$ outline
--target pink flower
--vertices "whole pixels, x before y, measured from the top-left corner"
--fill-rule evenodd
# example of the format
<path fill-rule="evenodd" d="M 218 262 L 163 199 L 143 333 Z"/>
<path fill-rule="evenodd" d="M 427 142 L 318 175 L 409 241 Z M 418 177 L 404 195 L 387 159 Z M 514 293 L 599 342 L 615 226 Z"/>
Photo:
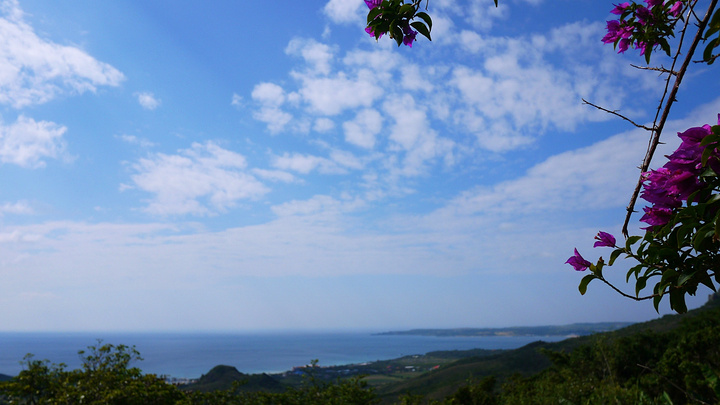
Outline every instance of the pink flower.
<path fill-rule="evenodd" d="M 630 3 L 629 2 L 625 2 L 614 6 L 616 7 L 612 10 L 611 9 L 611 13 L 617 15 L 621 15 L 626 8 L 629 7 Z"/>
<path fill-rule="evenodd" d="M 672 6 L 669 11 L 669 14 L 675 17 L 679 17 L 681 15 L 683 6 L 682 1 L 676 1 Z"/>
<path fill-rule="evenodd" d="M 601 230 L 595 238 L 597 240 L 593 247 L 615 247 L 616 243 L 616 240 L 614 236 Z"/>
<path fill-rule="evenodd" d="M 379 6 L 382 2 L 382 0 L 364 0 L 369 9 L 372 9 Z"/>
<path fill-rule="evenodd" d="M 576 271 L 583 271 L 587 269 L 591 266 L 591 263 L 584 259 L 579 253 L 575 247 L 574 252 L 575 254 L 568 259 L 566 263 L 571 265 Z"/>

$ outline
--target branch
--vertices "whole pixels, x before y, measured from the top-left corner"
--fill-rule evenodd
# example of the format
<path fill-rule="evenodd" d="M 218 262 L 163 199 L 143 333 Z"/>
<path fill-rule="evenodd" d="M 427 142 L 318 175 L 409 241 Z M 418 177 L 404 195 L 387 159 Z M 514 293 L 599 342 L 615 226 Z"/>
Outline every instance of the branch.
<path fill-rule="evenodd" d="M 600 110 L 617 116 L 629 122 L 635 126 L 644 129 L 648 131 L 653 131 L 653 128 L 647 127 L 643 125 L 638 124 L 633 121 L 625 116 L 621 114 L 617 113 L 617 110 L 609 110 L 589 102 L 583 98 L 582 99 L 583 103 L 591 106 L 596 108 Z"/>
<path fill-rule="evenodd" d="M 668 74 L 676 76 L 677 74 L 678 73 L 672 70 L 663 68 L 662 66 L 658 68 L 657 67 L 641 66 L 630 64 L 631 67 L 642 70 L 647 70 L 658 71 L 662 73 L 668 73 Z"/>
<path fill-rule="evenodd" d="M 649 300 L 659 296 L 664 295 L 665 291 L 663 294 L 653 294 L 648 296 L 640 297 L 630 295 L 624 292 L 602 277 L 596 277 L 603 282 L 615 291 L 624 297 L 637 301 Z"/>
<path fill-rule="evenodd" d="M 717 55 L 713 55 L 706 61 L 707 60 L 702 60 L 692 61 L 695 63 L 707 63 L 709 64 L 714 63 L 715 60 L 719 57 L 720 57 L 720 54 L 715 54 Z"/>
<path fill-rule="evenodd" d="M 675 101 L 680 85 L 698 45 L 702 40 L 702 35 L 706 27 L 717 4 L 718 0 L 712 0 L 702 21 L 698 25 L 698 29 L 681 67 L 675 76 L 675 81 L 666 101 L 659 122 L 654 126 L 654 130 L 644 159 L 640 168 L 641 173 L 632 196 L 629 204 L 626 209 L 626 217 L 623 225 L 622 232 L 626 238 L 628 235 L 628 225 L 643 183 L 643 175 L 648 169 L 658 144 L 660 136 L 669 115 L 670 109 Z M 674 70 L 674 66 L 679 56 L 680 48 L 682 44 L 688 24 L 687 22 L 682 31 L 678 52 L 673 59 L 673 65 L 670 70 Z M 669 75 L 666 85 L 666 92 L 671 76 Z M 664 92 L 660 105 L 661 107 L 665 97 Z"/>

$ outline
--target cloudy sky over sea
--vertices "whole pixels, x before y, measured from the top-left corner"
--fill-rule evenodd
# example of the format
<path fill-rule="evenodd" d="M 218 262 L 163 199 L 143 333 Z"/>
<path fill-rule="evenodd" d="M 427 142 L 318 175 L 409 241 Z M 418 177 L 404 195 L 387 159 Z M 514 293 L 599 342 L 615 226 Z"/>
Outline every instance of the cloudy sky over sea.
<path fill-rule="evenodd" d="M 377 42 L 363 31 L 367 8 L 362 0 L 296 1 L 167 0 L 117 1 L 0 0 L 0 301 L 1 330 L 195 330 L 340 329 L 532 325 L 598 321 L 640 321 L 658 316 L 649 302 L 633 303 L 597 283 L 583 297 L 576 291 L 582 275 L 564 263 L 576 247 L 591 261 L 610 252 L 591 248 L 599 229 L 618 235 L 649 135 L 613 116 L 581 103 L 582 98 L 645 123 L 653 118 L 664 81 L 655 72 L 630 67 L 644 61 L 635 51 L 620 55 L 601 41 L 612 2 L 592 0 L 501 0 L 497 9 L 491 0 L 431 0 L 428 7 L 434 22 L 431 42 L 419 37 L 411 49 L 384 37 Z M 679 144 L 675 132 L 718 120 L 720 84 L 712 66 L 694 65 L 685 80 L 654 165 Z M 609 272 L 623 288 L 626 263 Z M 710 290 L 701 290 L 690 306 L 703 303 Z M 668 64 L 659 54 L 653 63 Z"/>

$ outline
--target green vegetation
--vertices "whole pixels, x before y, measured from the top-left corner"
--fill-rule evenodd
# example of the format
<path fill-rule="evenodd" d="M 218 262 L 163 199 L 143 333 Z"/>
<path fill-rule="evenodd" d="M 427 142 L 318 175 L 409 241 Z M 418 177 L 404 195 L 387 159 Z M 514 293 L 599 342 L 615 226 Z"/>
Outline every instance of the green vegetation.
<path fill-rule="evenodd" d="M 235 367 L 223 365 L 219 365 L 210 370 L 207 374 L 200 377 L 198 381 L 181 387 L 185 391 L 192 391 L 209 392 L 228 389 L 232 387 L 239 391 L 243 391 L 247 392 L 252 391 L 277 392 L 282 392 L 286 387 L 277 380 L 266 374 L 254 374 L 250 375 L 239 372 Z"/>
<path fill-rule="evenodd" d="M 167 383 L 154 375 L 145 375 L 129 363 L 141 359 L 134 347 L 99 344 L 82 353 L 83 364 L 80 370 L 67 371 L 63 365 L 26 357 L 24 370 L 16 377 L 0 383 L 0 404 L 168 404 L 183 405 L 206 404 L 433 404 L 441 405 L 462 404 L 683 404 L 687 403 L 710 404 L 720 403 L 720 301 L 717 294 L 703 307 L 683 315 L 674 315 L 610 332 L 568 339 L 560 342 L 536 342 L 514 350 L 441 351 L 364 364 L 329 367 L 319 367 L 316 361 L 310 366 L 280 375 L 247 375 L 230 366 L 217 366 L 193 384 L 178 387 Z"/>

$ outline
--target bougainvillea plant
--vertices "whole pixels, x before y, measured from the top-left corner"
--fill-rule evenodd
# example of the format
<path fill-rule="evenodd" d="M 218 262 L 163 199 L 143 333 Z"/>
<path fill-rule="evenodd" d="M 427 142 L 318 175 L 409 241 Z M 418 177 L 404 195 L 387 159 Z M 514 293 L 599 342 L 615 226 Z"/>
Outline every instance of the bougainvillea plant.
<path fill-rule="evenodd" d="M 663 167 L 651 171 L 649 167 L 683 78 L 689 67 L 700 62 L 710 65 L 720 56 L 716 51 L 720 46 L 720 10 L 716 9 L 718 0 L 645 0 L 614 4 L 610 12 L 619 18 L 607 22 L 607 33 L 600 41 L 614 46 L 621 54 L 632 48 L 639 51 L 649 66 L 653 52 L 659 48 L 672 59 L 670 67 L 637 67 L 666 75 L 665 87 L 652 126 L 639 125 L 626 116 L 582 100 L 587 104 L 617 116 L 651 133 L 649 146 L 641 165 L 637 185 L 628 205 L 623 231 L 625 243 L 619 247 L 615 237 L 607 232 L 598 232 L 594 246 L 614 248 L 607 265 L 601 256 L 595 264 L 587 260 L 576 249 L 567 262 L 577 271 L 591 270 L 580 282 L 579 291 L 585 295 L 589 282 L 599 279 L 623 296 L 636 300 L 652 299 L 656 310 L 664 296 L 669 296 L 671 309 L 681 313 L 686 311 L 686 294 L 694 295 L 701 284 L 715 291 L 720 283 L 720 194 L 720 125 L 696 127 L 679 134 L 682 143 Z M 420 10 L 421 0 L 364 0 L 369 9 L 366 32 L 377 39 L 386 33 L 400 45 L 412 46 L 418 33 L 429 39 L 433 21 L 426 12 Z M 635 294 L 627 294 L 609 282 L 603 275 L 603 267 L 613 265 L 621 255 L 633 260 L 634 264 L 627 273 L 626 282 L 634 278 Z M 642 236 L 629 236 L 627 230 L 638 196 L 650 203 L 640 221 L 647 223 Z M 641 297 L 644 288 L 652 284 L 652 293 Z M 702 43 L 704 47 L 701 58 L 694 55 Z M 697 9 L 706 5 L 708 10 L 703 14 Z"/>
<path fill-rule="evenodd" d="M 644 208 L 644 216 L 639 220 L 647 224 L 644 236 L 628 237 L 624 246 L 617 246 L 615 236 L 605 232 L 598 232 L 594 246 L 614 248 L 607 265 L 611 267 L 619 256 L 633 259 L 637 263 L 627 271 L 626 282 L 633 276 L 635 283 L 635 295 L 629 297 L 635 299 L 653 299 L 656 310 L 663 296 L 669 295 L 671 308 L 678 312 L 685 312 L 687 308 L 685 302 L 686 294 L 694 295 L 700 283 L 715 291 L 720 284 L 720 198 L 720 125 L 695 127 L 678 134 L 683 141 L 676 151 L 667 157 L 668 161 L 663 167 L 645 173 L 641 197 L 651 204 Z M 602 257 L 594 264 L 584 259 L 575 248 L 575 253 L 567 262 L 577 271 L 591 270 L 580 282 L 580 293 L 585 294 L 589 282 L 599 279 L 626 296 L 603 277 L 603 269 L 606 264 Z M 648 281 L 655 282 L 652 294 L 640 298 L 640 293 L 648 285 Z"/>
<path fill-rule="evenodd" d="M 420 10 L 420 6 L 421 0 L 414 1 L 406 3 L 402 0 L 364 0 L 370 10 L 367 17 L 367 25 L 366 32 L 377 39 L 386 33 L 397 42 L 398 46 L 402 44 L 411 47 L 418 33 L 431 40 L 430 32 L 432 28 L 432 20 L 428 14 Z"/>
<path fill-rule="evenodd" d="M 683 142 L 662 167 L 652 170 L 648 168 L 683 77 L 699 44 L 704 41 L 706 45 L 701 62 L 712 64 L 715 58 L 713 53 L 718 44 L 718 38 L 710 39 L 720 31 L 720 12 L 715 11 L 717 0 L 710 1 L 704 18 L 696 15 L 697 0 L 645 0 L 644 4 L 622 2 L 610 11 L 620 19 L 607 22 L 607 33 L 601 42 L 612 43 L 622 53 L 631 47 L 638 49 L 649 64 L 652 50 L 659 46 L 673 59 L 671 69 L 651 68 L 667 74 L 666 89 L 657 112 L 664 111 L 651 128 L 639 126 L 652 132 L 651 143 L 641 169 L 641 175 L 631 201 L 623 230 L 626 237 L 624 246 L 617 246 L 615 237 L 605 232 L 598 233 L 594 247 L 614 247 L 607 265 L 612 266 L 620 255 L 632 259 L 634 264 L 627 273 L 626 282 L 633 278 L 635 285 L 635 295 L 626 294 L 608 281 L 602 273 L 606 264 L 601 256 L 595 264 L 585 260 L 577 250 L 566 262 L 578 271 L 591 270 L 580 282 L 579 291 L 584 295 L 590 282 L 597 279 L 605 283 L 622 295 L 635 300 L 652 299 L 657 311 L 662 298 L 668 295 L 671 308 L 680 313 L 687 312 L 686 296 L 695 294 L 701 283 L 716 292 L 720 280 L 720 228 L 720 151 L 720 126 L 707 125 L 691 128 L 678 134 Z M 627 225 L 638 195 L 650 204 L 644 208 L 640 221 L 646 224 L 643 236 L 627 236 Z M 684 60 L 676 72 L 675 67 L 680 58 L 683 42 L 689 27 L 695 27 L 696 34 L 684 56 Z M 679 21 L 683 21 L 676 53 L 673 57 L 668 38 L 674 37 Z M 652 293 L 640 296 L 648 285 L 652 285 Z M 673 79 L 674 84 L 669 95 L 667 90 Z"/>

